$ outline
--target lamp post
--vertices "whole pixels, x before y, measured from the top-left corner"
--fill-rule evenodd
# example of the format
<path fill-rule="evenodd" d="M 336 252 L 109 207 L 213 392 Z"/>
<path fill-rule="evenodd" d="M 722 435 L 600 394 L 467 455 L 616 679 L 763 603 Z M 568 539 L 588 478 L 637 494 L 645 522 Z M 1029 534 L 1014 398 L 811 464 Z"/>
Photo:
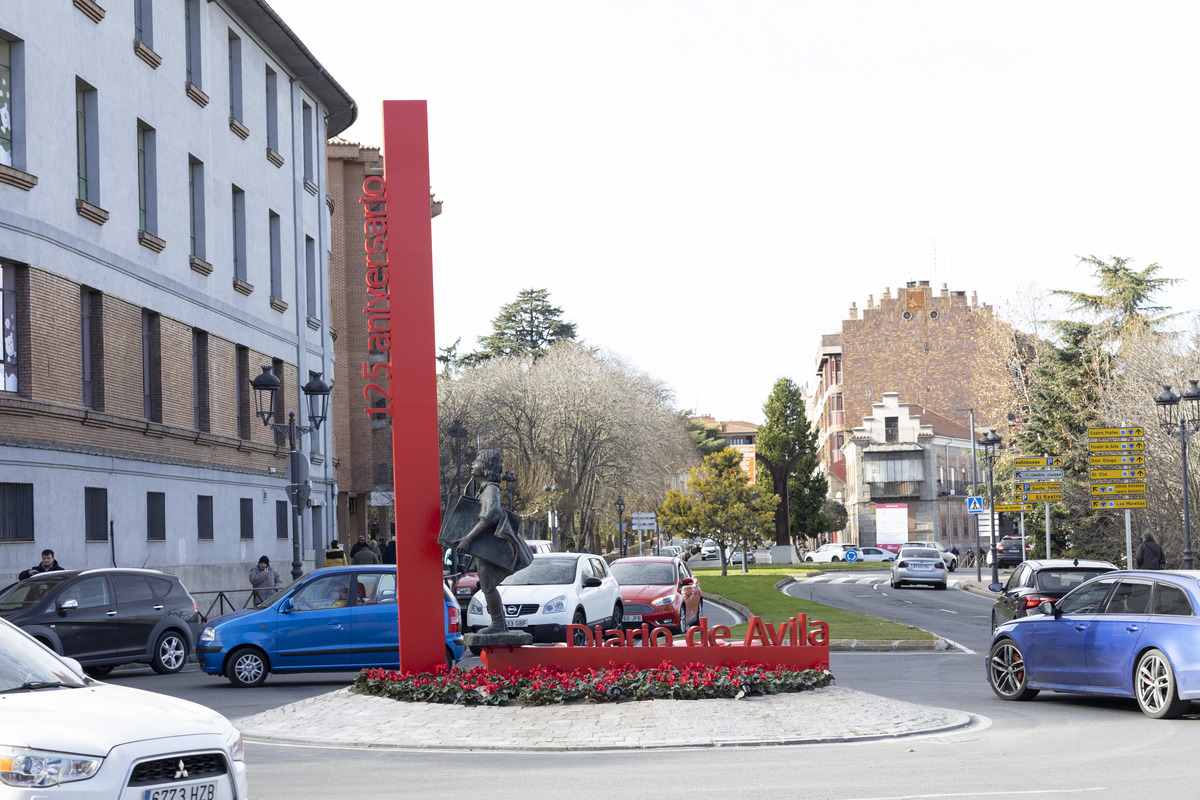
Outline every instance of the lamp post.
<path fill-rule="evenodd" d="M 266 426 L 277 432 L 287 432 L 289 442 L 288 497 L 293 509 L 293 556 L 291 577 L 295 580 L 303 574 L 302 566 L 300 532 L 301 524 L 301 503 L 306 502 L 311 492 L 311 483 L 308 478 L 308 458 L 296 448 L 300 435 L 317 431 L 327 415 L 332 386 L 322 380 L 319 372 L 301 388 L 309 404 L 309 420 L 312 425 L 297 425 L 294 412 L 290 412 L 287 424 L 274 422 L 277 397 L 282 385 L 280 379 L 272 373 L 270 366 L 262 366 L 262 374 L 250 381 L 255 394 L 256 414 Z"/>
<path fill-rule="evenodd" d="M 508 503 L 508 509 L 511 513 L 514 509 L 513 497 L 514 493 L 514 485 L 518 478 L 510 472 L 506 472 L 502 477 L 502 481 L 505 483 Z"/>
<path fill-rule="evenodd" d="M 620 494 L 614 504 L 616 506 L 618 515 L 618 523 L 617 527 L 619 540 L 619 549 L 621 557 L 626 557 L 627 553 L 627 548 L 626 537 L 622 525 L 622 516 L 625 504 Z"/>
<path fill-rule="evenodd" d="M 547 527 L 550 533 L 550 537 L 554 547 L 557 551 L 559 548 L 557 533 L 557 516 L 555 500 L 555 494 L 557 490 L 556 484 L 544 485 L 544 490 L 547 494 L 548 498 L 548 510 Z"/>
<path fill-rule="evenodd" d="M 463 440 L 468 436 L 468 430 L 459 419 L 454 419 L 452 423 L 446 431 L 448 435 L 452 437 L 453 441 L 453 456 L 455 464 L 455 475 L 453 488 L 450 493 L 450 497 L 455 496 L 461 489 L 461 448 Z"/>
<path fill-rule="evenodd" d="M 988 469 L 989 485 L 989 524 L 991 539 L 991 551 L 992 583 L 999 583 L 999 574 L 997 550 L 997 519 L 994 509 L 994 463 L 996 456 L 996 451 L 1002 446 L 1001 437 L 996 434 L 994 429 L 991 429 L 976 442 L 984 449 L 984 454 Z"/>
<path fill-rule="evenodd" d="M 1181 445 L 1183 498 L 1184 540 L 1184 568 L 1190 570 L 1194 568 L 1194 555 L 1191 541 L 1187 444 L 1188 440 L 1200 427 L 1200 387 L 1197 380 L 1189 380 L 1189 385 L 1181 397 L 1172 391 L 1169 385 L 1163 385 L 1164 392 L 1155 397 L 1156 408 L 1160 425 L 1167 434 L 1179 439 Z M 1181 399 L 1188 402 L 1181 405 Z"/>

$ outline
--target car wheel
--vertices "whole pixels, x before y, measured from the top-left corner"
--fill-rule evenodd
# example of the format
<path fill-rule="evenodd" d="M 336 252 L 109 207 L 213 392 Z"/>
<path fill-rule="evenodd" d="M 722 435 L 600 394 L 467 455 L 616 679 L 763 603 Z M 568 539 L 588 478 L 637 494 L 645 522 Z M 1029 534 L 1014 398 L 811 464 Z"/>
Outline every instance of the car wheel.
<path fill-rule="evenodd" d="M 90 666 L 84 668 L 85 673 L 94 678 L 101 679 L 109 675 L 114 670 L 114 665 L 106 665 L 104 666 Z"/>
<path fill-rule="evenodd" d="M 815 560 L 810 556 L 806 556 L 804 560 L 807 562 L 811 563 Z"/>
<path fill-rule="evenodd" d="M 1180 717 L 1187 709 L 1190 701 L 1179 697 L 1176 680 L 1167 657 L 1159 649 L 1151 649 L 1141 656 L 1135 669 L 1135 693 L 1140 708 L 1147 716 L 1157 719 L 1168 719 Z"/>
<path fill-rule="evenodd" d="M 947 582 L 941 582 L 943 583 L 935 584 L 935 588 L 939 590 L 945 590 L 949 587 Z"/>
<path fill-rule="evenodd" d="M 234 686 L 241 688 L 257 687 L 265 681 L 269 670 L 269 666 L 264 655 L 259 651 L 250 647 L 243 647 L 234 651 L 231 655 L 226 668 L 226 676 Z"/>
<path fill-rule="evenodd" d="M 470 645 L 469 649 L 473 656 L 478 657 L 482 654 L 482 648 L 478 646 L 474 645 Z"/>
<path fill-rule="evenodd" d="M 993 645 L 988 658 L 988 680 L 995 694 L 1001 699 L 1017 701 L 1030 699 L 1038 695 L 1038 690 L 1029 688 L 1023 655 L 1017 645 L 1010 639 L 1004 639 Z"/>
<path fill-rule="evenodd" d="M 695 619 L 692 624 L 695 625 L 699 625 L 703 616 L 703 599 L 697 604 L 697 610 L 696 614 Z"/>
<path fill-rule="evenodd" d="M 611 629 L 622 630 L 622 624 L 623 608 L 621 602 L 617 601 L 614 606 Z"/>
<path fill-rule="evenodd" d="M 186 641 L 181 634 L 175 631 L 167 631 L 159 637 L 155 647 L 151 662 L 152 669 L 159 674 L 170 674 L 178 672 L 182 669 L 187 660 L 188 648 Z"/>
<path fill-rule="evenodd" d="M 587 645 L 587 637 L 585 632 L 577 630 L 573 632 L 573 645 L 576 647 L 583 647 Z M 572 624 L 586 627 L 586 619 L 582 610 L 577 610 L 574 615 L 572 620 Z"/>
<path fill-rule="evenodd" d="M 450 647 L 446 646 L 446 663 L 449 670 L 453 670 L 455 666 L 456 660 L 455 662 L 454 654 Z"/>
<path fill-rule="evenodd" d="M 837 556 L 836 555 L 831 558 L 831 561 L 835 563 L 840 562 L 841 559 Z"/>
<path fill-rule="evenodd" d="M 957 567 L 957 559 L 952 559 L 948 566 L 948 571 L 952 572 L 956 571 Z"/>

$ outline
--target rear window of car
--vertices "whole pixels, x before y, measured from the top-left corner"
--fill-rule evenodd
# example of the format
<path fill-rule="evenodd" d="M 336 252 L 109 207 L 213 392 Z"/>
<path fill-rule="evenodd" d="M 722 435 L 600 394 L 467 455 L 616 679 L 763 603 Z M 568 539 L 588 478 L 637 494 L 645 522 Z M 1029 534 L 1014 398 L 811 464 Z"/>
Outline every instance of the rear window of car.
<path fill-rule="evenodd" d="M 906 550 L 901 554 L 906 558 L 929 559 L 941 559 L 941 555 L 938 551 L 931 549 L 923 549 L 911 548 Z"/>
<path fill-rule="evenodd" d="M 1079 569 L 1066 568 L 1062 569 L 1046 569 L 1036 572 L 1036 583 L 1038 591 L 1064 593 L 1072 589 L 1085 581 L 1110 571 L 1106 569 Z"/>
<path fill-rule="evenodd" d="M 1184 616 L 1189 616 L 1193 615 L 1193 609 L 1185 591 L 1179 587 L 1160 582 L 1156 584 L 1153 613 L 1161 615 Z"/>

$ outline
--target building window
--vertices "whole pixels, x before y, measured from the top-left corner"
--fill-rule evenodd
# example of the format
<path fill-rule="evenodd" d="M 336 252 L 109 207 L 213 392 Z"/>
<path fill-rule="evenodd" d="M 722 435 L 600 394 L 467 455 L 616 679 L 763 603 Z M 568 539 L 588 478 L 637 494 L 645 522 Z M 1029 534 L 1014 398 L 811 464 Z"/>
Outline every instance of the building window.
<path fill-rule="evenodd" d="M 189 213 L 191 242 L 190 247 L 190 255 L 198 259 L 205 260 L 205 255 L 204 166 L 202 162 L 189 154 Z"/>
<path fill-rule="evenodd" d="M 202 87 L 201 72 L 201 39 L 200 22 L 201 0 L 185 0 L 185 47 L 186 81 L 198 88 Z"/>
<path fill-rule="evenodd" d="M 193 329 L 192 345 L 193 357 L 193 417 L 194 427 L 199 431 L 210 432 L 210 393 L 209 370 L 209 345 L 207 332 L 197 329 Z"/>
<path fill-rule="evenodd" d="M 249 498 L 240 498 L 240 538 L 244 540 L 251 540 L 254 538 L 253 521 L 253 499 Z"/>
<path fill-rule="evenodd" d="M 214 536 L 213 517 L 213 496 L 198 495 L 197 500 L 197 538 L 200 540 L 213 540 Z"/>
<path fill-rule="evenodd" d="M 135 41 L 143 42 L 148 47 L 153 48 L 152 0 L 134 0 L 134 15 Z"/>
<path fill-rule="evenodd" d="M 285 500 L 280 500 L 276 502 L 276 531 L 277 539 L 285 540 L 289 538 L 289 502 Z"/>
<path fill-rule="evenodd" d="M 234 277 L 243 281 L 247 281 L 246 248 L 246 208 L 244 191 L 235 185 L 232 188 L 232 213 L 233 253 Z"/>
<path fill-rule="evenodd" d="M 283 298 L 282 284 L 281 223 L 280 216 L 274 212 L 269 210 L 269 219 L 270 275 L 270 296 L 276 298 Z"/>
<path fill-rule="evenodd" d="M 159 492 L 147 492 L 147 541 L 165 541 L 166 535 L 165 493 Z"/>
<path fill-rule="evenodd" d="M 97 93 L 95 89 L 77 77 L 76 84 L 76 117 L 78 198 L 94 205 L 99 205 L 99 153 Z"/>
<path fill-rule="evenodd" d="M 250 439 L 250 413 L 249 358 L 248 349 L 243 346 L 237 346 L 236 352 L 235 378 L 237 437 L 246 440 Z"/>
<path fill-rule="evenodd" d="M 142 356 L 143 378 L 143 413 L 146 418 L 154 422 L 162 423 L 162 384 L 161 379 L 162 371 L 161 348 L 161 319 L 158 314 L 144 309 L 142 315 Z"/>
<path fill-rule="evenodd" d="M 272 359 L 272 373 L 280 382 L 280 387 L 274 399 L 275 422 L 282 422 L 286 416 L 286 399 L 287 395 L 284 362 L 280 359 Z M 275 442 L 278 447 L 289 447 L 289 442 L 287 432 L 276 430 L 275 435 Z"/>
<path fill-rule="evenodd" d="M 81 313 L 81 347 L 82 399 L 83 405 L 98 411 L 104 411 L 103 351 L 103 307 L 101 293 L 82 286 L 80 295 Z"/>
<path fill-rule="evenodd" d="M 306 285 L 306 294 L 307 316 L 320 320 L 321 316 L 318 301 L 317 267 L 316 258 L 316 246 L 313 238 L 305 236 Z"/>
<path fill-rule="evenodd" d="M 302 105 L 303 145 L 303 176 L 306 181 L 312 182 L 314 173 L 313 165 L 314 147 L 314 136 L 313 131 L 314 119 L 313 108 L 305 101 Z"/>
<path fill-rule="evenodd" d="M 898 417 L 885 417 L 884 421 L 885 437 L 885 442 L 894 443 L 899 441 L 899 432 Z"/>
<path fill-rule="evenodd" d="M 85 487 L 85 541 L 107 541 L 108 537 L 107 527 L 108 521 L 107 488 Z"/>
<path fill-rule="evenodd" d="M 139 212 L 139 230 L 153 234 L 157 233 L 156 172 L 156 141 L 155 130 L 139 119 L 137 131 Z"/>
<path fill-rule="evenodd" d="M 20 97 L 16 80 L 16 57 L 19 52 L 19 44 L 0 37 L 0 164 L 12 167 L 23 167 L 23 159 L 17 158 L 16 149 L 20 142 L 16 132 L 22 120 L 17 108 Z"/>
<path fill-rule="evenodd" d="M 266 67 L 265 79 L 266 105 L 267 147 L 273 150 L 279 151 L 278 132 L 278 110 L 277 75 L 270 67 Z"/>
<path fill-rule="evenodd" d="M 242 120 L 242 92 L 241 39 L 230 29 L 228 35 L 228 54 L 230 117 L 236 120 Z"/>
<path fill-rule="evenodd" d="M 0 483 L 0 541 L 34 541 L 34 532 L 33 485 L 28 483 Z"/>
<path fill-rule="evenodd" d="M 0 263 L 0 391 L 17 392 L 19 387 L 18 374 L 18 331 L 17 327 L 18 315 L 17 268 L 12 265 Z"/>

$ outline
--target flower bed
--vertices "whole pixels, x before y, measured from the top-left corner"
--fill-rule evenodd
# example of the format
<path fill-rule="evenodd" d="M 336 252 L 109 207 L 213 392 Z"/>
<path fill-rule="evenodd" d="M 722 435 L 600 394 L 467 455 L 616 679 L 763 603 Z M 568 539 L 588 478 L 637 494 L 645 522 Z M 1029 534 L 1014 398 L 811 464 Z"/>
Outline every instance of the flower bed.
<path fill-rule="evenodd" d="M 828 669 L 796 670 L 785 667 L 767 667 L 747 663 L 734 667 L 715 667 L 698 664 L 689 664 L 677 667 L 665 662 L 655 669 L 638 669 L 611 661 L 607 669 L 568 670 L 553 666 L 541 667 L 526 672 L 510 671 L 498 673 L 479 667 L 468 670 L 448 670 L 445 666 L 432 673 L 403 673 L 382 669 L 363 669 L 352 687 L 355 692 L 407 701 L 475 705 L 505 705 L 511 703 L 534 705 L 561 704 L 571 702 L 612 702 L 622 700 L 731 698 L 802 691 L 830 685 L 834 677 Z"/>

